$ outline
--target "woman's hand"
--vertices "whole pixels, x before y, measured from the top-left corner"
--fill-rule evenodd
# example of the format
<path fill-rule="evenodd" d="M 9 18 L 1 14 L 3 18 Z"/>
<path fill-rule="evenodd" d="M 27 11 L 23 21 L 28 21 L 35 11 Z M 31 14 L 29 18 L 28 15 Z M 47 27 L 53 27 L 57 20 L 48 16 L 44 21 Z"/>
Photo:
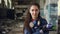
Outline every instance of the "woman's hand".
<path fill-rule="evenodd" d="M 43 30 L 41 29 L 39 32 L 42 34 L 43 34 Z"/>
<path fill-rule="evenodd" d="M 46 28 L 51 29 L 52 28 L 52 24 L 47 24 Z"/>

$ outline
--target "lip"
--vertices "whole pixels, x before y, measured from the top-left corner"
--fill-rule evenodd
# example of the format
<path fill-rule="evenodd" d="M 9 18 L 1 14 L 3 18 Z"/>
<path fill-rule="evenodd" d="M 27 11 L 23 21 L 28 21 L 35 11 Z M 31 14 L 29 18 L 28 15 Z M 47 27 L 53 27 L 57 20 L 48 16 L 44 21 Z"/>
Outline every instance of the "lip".
<path fill-rule="evenodd" d="M 34 15 L 36 15 L 35 13 Z"/>

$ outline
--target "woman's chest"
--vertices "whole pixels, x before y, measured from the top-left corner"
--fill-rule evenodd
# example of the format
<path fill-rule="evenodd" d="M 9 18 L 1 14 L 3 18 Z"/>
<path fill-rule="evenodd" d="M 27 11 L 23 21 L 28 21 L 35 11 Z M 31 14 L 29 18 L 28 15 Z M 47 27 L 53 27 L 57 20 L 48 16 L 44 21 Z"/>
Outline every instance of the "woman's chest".
<path fill-rule="evenodd" d="M 43 25 L 41 21 L 33 21 L 33 22 L 32 21 L 30 26 L 32 30 L 32 32 L 36 32 L 36 31 L 39 31 L 40 29 L 42 29 Z M 31 26 L 32 26 L 32 27 Z"/>

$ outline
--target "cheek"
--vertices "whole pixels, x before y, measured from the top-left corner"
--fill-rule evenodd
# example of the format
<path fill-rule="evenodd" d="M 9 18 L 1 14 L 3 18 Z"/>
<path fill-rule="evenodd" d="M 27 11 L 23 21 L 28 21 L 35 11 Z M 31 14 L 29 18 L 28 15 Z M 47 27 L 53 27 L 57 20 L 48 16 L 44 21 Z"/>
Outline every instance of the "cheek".
<path fill-rule="evenodd" d="M 39 14 L 39 12 L 36 13 Z"/>
<path fill-rule="evenodd" d="M 35 12 L 31 12 L 31 15 L 38 15 L 39 13 L 40 12 L 33 13 Z"/>
<path fill-rule="evenodd" d="M 39 12 L 37 12 L 35 16 L 38 16 Z"/>
<path fill-rule="evenodd" d="M 30 11 L 30 14 L 33 16 L 35 16 L 39 14 L 39 12 L 38 10 L 35 14 L 33 11 Z"/>
<path fill-rule="evenodd" d="M 34 13 L 31 11 L 30 12 L 30 13 L 32 17 Z"/>
<path fill-rule="evenodd" d="M 38 12 L 34 13 L 33 11 L 31 14 L 33 16 L 37 16 L 38 14 Z"/>

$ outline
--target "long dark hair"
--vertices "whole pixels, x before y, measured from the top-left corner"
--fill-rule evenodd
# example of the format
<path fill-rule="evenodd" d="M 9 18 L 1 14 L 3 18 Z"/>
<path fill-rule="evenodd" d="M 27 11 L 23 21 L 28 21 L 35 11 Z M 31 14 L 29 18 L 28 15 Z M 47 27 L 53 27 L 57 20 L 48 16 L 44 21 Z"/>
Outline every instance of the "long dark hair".
<path fill-rule="evenodd" d="M 31 6 L 33 5 L 37 6 L 40 11 L 40 9 L 40 5 L 36 3 L 31 3 L 29 7 L 28 6 L 28 10 L 27 10 L 25 19 L 24 24 L 24 30 L 26 27 L 28 31 L 32 34 L 31 27 L 30 29 L 29 23 L 32 18 L 30 12 L 29 11 Z M 38 20 L 40 16 L 40 12 L 39 10 L 38 18 Z"/>

